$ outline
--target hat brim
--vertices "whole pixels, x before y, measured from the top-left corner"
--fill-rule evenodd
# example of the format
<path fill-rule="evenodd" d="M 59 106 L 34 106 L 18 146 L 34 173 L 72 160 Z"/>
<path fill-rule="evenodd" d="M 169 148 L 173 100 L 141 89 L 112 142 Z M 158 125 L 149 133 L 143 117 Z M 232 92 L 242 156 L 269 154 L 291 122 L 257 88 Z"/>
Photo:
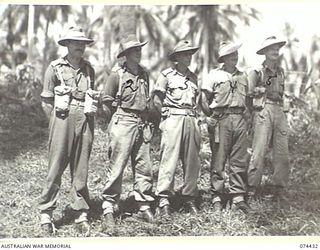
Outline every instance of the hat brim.
<path fill-rule="evenodd" d="M 269 48 L 270 46 L 279 45 L 281 46 L 279 47 L 283 47 L 286 43 L 286 41 L 278 41 L 280 42 L 276 42 L 265 46 L 259 49 L 256 53 L 260 55 L 264 55 L 265 54 L 265 50 Z"/>
<path fill-rule="evenodd" d="M 59 45 L 63 46 L 67 46 L 67 41 L 73 40 L 78 41 L 83 41 L 87 44 L 89 44 L 93 42 L 94 42 L 94 40 L 87 38 L 62 38 L 64 39 L 60 39 L 58 42 Z"/>
<path fill-rule="evenodd" d="M 232 49 L 233 50 L 230 50 L 226 53 L 219 55 L 218 60 L 219 63 L 223 63 L 224 62 L 223 57 L 224 57 L 233 53 L 239 50 L 239 49 L 242 45 L 243 44 L 239 44 L 235 45 Z"/>
<path fill-rule="evenodd" d="M 142 47 L 149 42 L 147 41 L 139 43 L 138 43 L 131 46 L 130 46 L 122 51 L 117 55 L 117 59 L 118 58 L 125 56 L 126 52 L 130 49 L 133 48 Z"/>
<path fill-rule="evenodd" d="M 172 61 L 176 61 L 176 60 L 175 56 L 180 53 L 186 52 L 190 51 L 191 53 L 192 54 L 193 54 L 199 50 L 199 47 L 190 47 L 192 48 L 187 48 L 174 52 L 169 55 L 169 59 Z"/>

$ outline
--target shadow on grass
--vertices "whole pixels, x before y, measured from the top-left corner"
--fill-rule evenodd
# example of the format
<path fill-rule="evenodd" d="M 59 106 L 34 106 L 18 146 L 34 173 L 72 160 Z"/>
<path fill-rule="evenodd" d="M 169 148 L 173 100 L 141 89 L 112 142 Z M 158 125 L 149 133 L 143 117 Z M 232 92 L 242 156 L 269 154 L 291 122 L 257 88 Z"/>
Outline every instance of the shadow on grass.
<path fill-rule="evenodd" d="M 0 158 L 2 159 L 9 160 L 13 159 L 22 152 L 39 148 L 40 144 L 42 147 L 47 140 L 48 128 L 48 122 L 45 117 L 45 115 L 41 109 L 41 107 L 31 107 L 20 105 L 14 104 L 0 103 Z"/>

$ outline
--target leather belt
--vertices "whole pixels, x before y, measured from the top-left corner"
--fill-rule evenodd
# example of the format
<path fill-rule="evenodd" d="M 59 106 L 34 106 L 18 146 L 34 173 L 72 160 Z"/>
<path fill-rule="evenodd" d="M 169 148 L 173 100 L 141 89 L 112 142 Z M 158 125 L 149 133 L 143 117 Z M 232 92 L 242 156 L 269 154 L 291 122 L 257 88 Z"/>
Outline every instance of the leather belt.
<path fill-rule="evenodd" d="M 76 99 L 73 98 L 71 101 L 70 105 L 73 106 L 84 107 L 84 100 L 80 100 Z"/>
<path fill-rule="evenodd" d="M 281 100 L 273 101 L 275 100 L 266 99 L 266 104 L 277 105 L 282 107 L 283 105 L 283 101 L 282 100 L 280 101 Z"/>
<path fill-rule="evenodd" d="M 194 109 L 190 108 L 179 108 L 167 107 L 163 107 L 162 110 L 162 114 L 163 116 L 176 115 L 191 116 L 196 117 L 196 111 Z"/>
<path fill-rule="evenodd" d="M 125 116 L 128 116 L 136 118 L 141 118 L 143 112 L 142 111 L 127 109 L 122 108 L 118 107 L 116 113 L 117 114 Z"/>
<path fill-rule="evenodd" d="M 242 114 L 245 110 L 245 108 L 243 107 L 223 107 L 221 108 L 215 108 L 211 111 L 213 111 L 213 114 Z"/>

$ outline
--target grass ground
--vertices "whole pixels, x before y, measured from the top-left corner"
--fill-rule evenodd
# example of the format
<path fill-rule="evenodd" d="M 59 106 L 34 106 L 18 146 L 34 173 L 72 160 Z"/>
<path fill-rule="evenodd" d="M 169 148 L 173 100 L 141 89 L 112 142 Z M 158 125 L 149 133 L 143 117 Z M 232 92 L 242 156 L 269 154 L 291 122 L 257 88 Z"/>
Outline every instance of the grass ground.
<path fill-rule="evenodd" d="M 201 175 L 199 179 L 199 185 L 201 196 L 199 200 L 200 213 L 195 217 L 181 210 L 181 200 L 178 194 L 172 199 L 174 211 L 174 219 L 169 222 L 158 221 L 154 224 L 143 223 L 135 217 L 136 208 L 131 195 L 132 185 L 132 173 L 129 167 L 124 173 L 123 188 L 120 209 L 123 213 L 117 220 L 116 236 L 241 236 L 320 235 L 320 186 L 319 177 L 320 173 L 319 154 L 315 153 L 320 144 L 308 145 L 306 139 L 291 137 L 290 152 L 291 172 L 287 195 L 289 203 L 285 208 L 275 202 L 264 200 L 257 204 L 259 209 L 254 213 L 247 215 L 234 211 L 227 206 L 226 210 L 219 216 L 214 214 L 210 206 L 209 181 L 209 166 L 210 152 L 207 138 L 204 131 L 201 151 L 202 163 Z M 1 185 L 0 194 L 0 238 L 22 238 L 39 237 L 39 223 L 38 212 L 36 208 L 37 198 L 41 192 L 47 172 L 47 128 L 39 125 L 39 120 L 32 117 L 20 107 L 12 107 L 16 111 L 5 115 L 2 111 L 0 127 L 1 170 L 0 181 Z M 106 154 L 106 137 L 105 130 L 101 124 L 96 123 L 95 138 L 91 160 L 88 184 L 91 198 L 91 211 L 89 217 L 92 228 L 91 237 L 103 237 L 107 236 L 101 231 L 101 202 L 99 196 L 104 184 L 108 162 Z M 67 169 L 63 177 L 58 207 L 54 214 L 54 218 L 57 229 L 55 237 L 73 237 L 82 236 L 74 229 L 71 211 L 68 206 L 70 182 L 69 172 Z M 152 146 L 152 153 L 154 164 L 154 176 L 156 180 L 159 157 L 159 134 L 156 134 Z M 182 169 L 178 166 L 176 184 L 177 190 L 181 184 Z M 2 110 L 11 108 L 2 106 Z"/>

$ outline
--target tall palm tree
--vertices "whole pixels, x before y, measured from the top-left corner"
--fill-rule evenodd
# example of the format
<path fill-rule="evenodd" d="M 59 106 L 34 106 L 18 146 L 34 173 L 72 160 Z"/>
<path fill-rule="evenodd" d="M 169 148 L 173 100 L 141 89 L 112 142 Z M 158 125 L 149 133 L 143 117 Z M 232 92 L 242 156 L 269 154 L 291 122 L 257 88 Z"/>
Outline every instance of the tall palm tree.
<path fill-rule="evenodd" d="M 196 54 L 199 67 L 198 70 L 206 74 L 209 70 L 209 68 L 217 64 L 217 51 L 221 40 L 237 38 L 236 27 L 239 20 L 246 25 L 249 25 L 251 19 L 259 19 L 259 14 L 256 10 L 245 5 L 176 5 L 174 6 L 154 6 L 150 7 L 138 6 L 121 6 L 118 13 L 118 23 L 120 36 L 129 33 L 137 34 L 141 37 L 150 41 L 149 46 L 151 49 L 148 57 L 152 63 L 151 68 L 155 69 L 164 65 L 163 60 L 177 41 L 181 39 L 189 39 L 201 47 L 200 53 Z M 159 58 L 156 61 L 155 57 Z"/>
<path fill-rule="evenodd" d="M 170 28 L 175 31 L 180 38 L 191 40 L 200 47 L 200 52 L 195 55 L 198 63 L 197 71 L 201 72 L 204 78 L 208 73 L 209 69 L 217 64 L 218 49 L 221 41 L 238 38 L 238 34 L 236 28 L 239 22 L 241 22 L 245 25 L 249 25 L 252 19 L 259 20 L 259 14 L 256 10 L 245 5 L 186 5 L 184 6 L 170 6 L 168 17 Z M 186 21 L 189 27 L 187 31 L 180 28 Z"/>
<path fill-rule="evenodd" d="M 29 28 L 33 28 L 34 31 L 32 35 L 29 31 L 28 33 L 28 29 L 29 5 L 13 5 L 9 4 L 11 5 L 2 6 L 4 9 L 2 16 L 0 18 L 0 25 L 2 29 L 6 30 L 7 34 L 7 43 L 12 53 L 15 45 L 20 46 L 24 44 L 20 44 L 22 40 L 36 42 L 27 36 L 35 36 L 39 31 L 44 33 L 45 39 L 45 46 L 42 52 L 42 62 L 43 68 L 41 76 L 42 76 L 50 58 L 50 54 L 54 54 L 56 56 L 55 52 L 57 50 L 54 43 L 53 38 L 49 34 L 49 27 L 54 23 L 62 23 L 67 21 L 71 8 L 70 6 L 64 5 L 63 6 L 57 5 L 52 6 L 48 5 L 34 5 L 34 17 L 29 19 L 34 24 L 29 24 Z"/>
<path fill-rule="evenodd" d="M 11 54 L 11 58 L 14 58 L 13 51 L 15 44 L 19 44 L 22 40 L 27 38 L 27 33 L 26 35 L 27 30 L 28 18 L 28 5 L 14 5 L 8 4 L 10 5 L 3 5 L 4 11 L 0 18 L 0 23 L 1 29 L 7 33 L 6 40 L 9 50 Z M 15 64 L 14 60 L 11 60 L 11 66 L 14 70 Z"/>
<path fill-rule="evenodd" d="M 42 67 L 41 76 L 43 76 L 46 69 L 50 61 L 51 61 L 57 57 L 57 46 L 52 36 L 49 35 L 50 26 L 58 23 L 60 27 L 61 26 L 68 21 L 69 15 L 71 12 L 71 7 L 66 5 L 36 5 L 35 8 L 34 28 L 36 34 L 40 29 L 44 36 L 45 41 L 42 53 Z"/>

